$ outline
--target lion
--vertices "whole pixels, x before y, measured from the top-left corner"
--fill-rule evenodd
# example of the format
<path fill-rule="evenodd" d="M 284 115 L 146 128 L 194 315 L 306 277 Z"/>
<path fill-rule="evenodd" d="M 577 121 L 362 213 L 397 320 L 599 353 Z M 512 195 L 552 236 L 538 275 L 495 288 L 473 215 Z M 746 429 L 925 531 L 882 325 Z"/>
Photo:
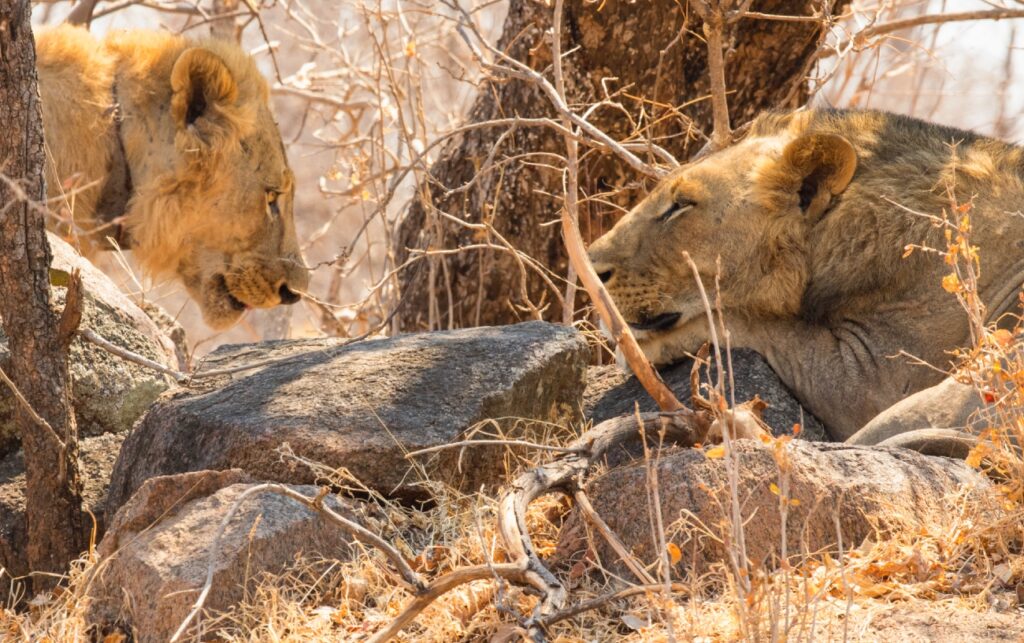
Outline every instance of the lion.
<path fill-rule="evenodd" d="M 78 241 L 88 256 L 114 245 L 132 249 L 148 275 L 176 275 L 199 305 L 206 323 L 217 330 L 231 325 L 248 309 L 295 303 L 308 285 L 308 274 L 297 242 L 293 214 L 295 180 L 287 161 L 280 134 L 270 110 L 268 86 L 252 59 L 235 44 L 216 40 L 197 41 L 173 34 L 147 31 L 116 32 L 99 42 L 81 27 L 62 26 L 40 33 L 37 39 L 38 78 L 48 159 L 47 178 L 49 195 L 63 201 L 70 216 L 50 227 Z"/>
<path fill-rule="evenodd" d="M 955 208 L 970 215 L 970 242 L 980 247 L 979 296 L 988 305 L 987 320 L 1012 324 L 1024 276 L 1024 182 L 1024 149 L 989 138 L 887 112 L 830 110 L 761 115 L 741 142 L 674 171 L 588 250 L 595 268 L 649 358 L 660 365 L 696 351 L 709 337 L 704 304 L 683 251 L 689 253 L 704 284 L 720 283 L 720 304 L 732 346 L 750 348 L 762 354 L 798 399 L 824 423 L 833 440 L 875 444 L 903 431 L 929 427 L 927 410 L 901 414 L 918 425 L 887 421 L 866 429 L 868 436 L 854 434 L 877 415 L 912 394 L 926 397 L 930 387 L 955 387 L 951 380 L 941 384 L 956 349 L 972 344 L 968 318 L 956 297 L 943 289 L 942 281 L 951 270 L 937 251 L 947 247 L 942 216 Z M 958 402 L 974 408 L 960 388 Z M 961 413 L 946 424 L 964 421 Z"/>

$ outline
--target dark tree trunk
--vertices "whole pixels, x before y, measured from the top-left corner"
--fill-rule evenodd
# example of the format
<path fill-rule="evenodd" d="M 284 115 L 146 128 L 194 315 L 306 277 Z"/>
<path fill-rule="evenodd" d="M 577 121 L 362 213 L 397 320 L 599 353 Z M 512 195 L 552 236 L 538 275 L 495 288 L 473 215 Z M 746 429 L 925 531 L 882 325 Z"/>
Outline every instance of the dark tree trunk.
<path fill-rule="evenodd" d="M 44 142 L 36 75 L 35 54 L 28 0 L 0 0 L 0 123 L 4 123 L 4 133 L 0 138 L 0 253 L 0 317 L 9 342 L 11 378 L 34 411 L 49 424 L 55 434 L 35 420 L 23 406 L 16 415 L 22 437 L 27 483 L 28 560 L 36 590 L 54 585 L 55 578 L 44 573 L 63 574 L 84 548 L 81 489 L 77 468 L 77 432 L 70 401 L 70 384 L 66 346 L 59 335 L 57 318 L 50 306 L 50 249 L 45 233 Z"/>
<path fill-rule="evenodd" d="M 697 132 L 711 132 L 711 109 L 705 47 L 698 18 L 673 2 L 648 3 L 606 2 L 599 11 L 596 4 L 567 0 L 562 34 L 567 93 L 570 104 L 584 107 L 602 99 L 607 92 L 623 92 L 615 99 L 628 109 L 628 117 L 619 109 L 601 106 L 588 119 L 620 141 L 634 130 L 629 120 L 657 123 L 652 129 L 656 141 L 682 161 L 705 144 Z M 521 128 L 502 138 L 507 128 L 479 129 L 455 138 L 443 151 L 403 221 L 397 242 L 399 262 L 409 257 L 409 249 L 448 249 L 498 240 L 438 217 L 437 210 L 471 222 L 488 221 L 512 245 L 564 278 L 567 264 L 558 225 L 541 225 L 556 220 L 561 203 L 561 161 L 550 154 L 564 155 L 564 137 L 551 129 Z M 502 324 L 524 319 L 520 269 L 510 253 L 482 248 L 420 260 L 401 274 L 403 305 L 399 315 L 403 330 Z M 808 61 L 823 33 L 817 23 L 744 19 L 727 29 L 726 76 L 732 122 L 740 125 L 765 109 L 794 106 L 806 98 L 804 78 Z M 613 205 L 581 204 L 581 228 L 588 242 L 603 234 L 627 209 L 651 184 L 613 155 L 591 150 L 581 157 L 581 188 L 587 197 L 611 192 Z M 550 31 L 553 10 L 534 0 L 512 0 L 498 48 L 539 71 L 551 64 Z M 468 119 L 473 122 L 512 117 L 557 117 L 546 98 L 532 85 L 516 80 L 485 82 Z M 525 288 L 531 301 L 548 304 L 543 317 L 558 321 L 563 315 L 550 287 L 531 272 Z M 772 14 L 809 15 L 820 3 L 807 0 L 762 0 L 751 9 Z M 487 160 L 520 157 L 480 176 L 469 189 L 460 190 Z"/>

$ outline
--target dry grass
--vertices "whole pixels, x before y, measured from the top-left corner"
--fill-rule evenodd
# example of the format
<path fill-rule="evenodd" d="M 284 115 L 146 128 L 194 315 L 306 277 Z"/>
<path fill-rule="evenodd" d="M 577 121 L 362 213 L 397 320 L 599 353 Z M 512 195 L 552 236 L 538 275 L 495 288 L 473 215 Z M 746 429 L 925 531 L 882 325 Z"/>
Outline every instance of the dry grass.
<path fill-rule="evenodd" d="M 1001 477 L 988 502 L 965 503 L 952 499 L 959 513 L 879 539 L 848 545 L 845 552 L 792 558 L 792 562 L 773 569 L 752 567 L 746 589 L 739 591 L 735 569 L 725 564 L 696 579 L 673 566 L 676 589 L 669 598 L 655 590 L 612 601 L 551 626 L 550 641 L 624 640 L 628 641 L 693 640 L 882 640 L 898 634 L 907 614 L 944 614 L 981 621 L 1016 610 L 1015 588 L 1024 583 L 1024 559 L 1021 549 L 1024 509 L 1015 493 L 1022 482 L 1005 463 L 998 468 Z M 414 597 L 377 551 L 366 547 L 349 560 L 303 561 L 284 574 L 258 577 L 242 605 L 217 617 L 223 641 L 359 641 L 386 626 Z M 467 495 L 428 481 L 438 496 L 436 507 L 426 510 L 411 508 L 376 496 L 379 509 L 367 526 L 395 545 L 417 572 L 431 579 L 466 566 L 507 562 L 496 527 L 497 502 L 487 494 Z M 465 584 L 437 599 L 400 636 L 400 641 L 518 640 L 517 624 L 536 607 L 538 598 L 507 582 L 483 580 Z M 10 640 L 41 641 L 87 640 L 90 633 L 84 615 L 87 604 L 81 596 L 89 565 L 84 563 L 72 576 L 69 590 L 47 604 L 38 604 L 26 612 L 3 611 L 0 628 Z M 575 605 L 630 586 L 589 558 L 575 562 L 562 560 L 553 566 Z M 548 495 L 531 505 L 526 520 L 540 555 L 555 561 L 559 530 L 571 503 Z M 362 486 L 341 471 L 333 482 L 357 489 Z M 890 611 L 895 615 L 882 632 L 874 622 Z M 744 529 L 757 529 L 749 513 L 743 513 Z M 996 467 L 993 451 L 987 451 L 984 467 Z M 566 444 L 568 436 L 549 440 L 554 444 Z M 785 453 L 785 439 L 775 444 Z"/>

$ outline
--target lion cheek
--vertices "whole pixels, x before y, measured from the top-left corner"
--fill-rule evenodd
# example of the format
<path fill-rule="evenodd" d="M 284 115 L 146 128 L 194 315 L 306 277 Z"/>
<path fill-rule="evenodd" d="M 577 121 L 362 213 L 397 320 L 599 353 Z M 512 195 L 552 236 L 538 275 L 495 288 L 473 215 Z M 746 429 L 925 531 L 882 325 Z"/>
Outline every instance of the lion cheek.
<path fill-rule="evenodd" d="M 225 278 L 228 289 L 232 296 L 249 306 L 256 308 L 274 307 L 281 301 L 276 290 L 260 269 L 256 266 L 249 265 L 239 268 L 231 267 Z"/>

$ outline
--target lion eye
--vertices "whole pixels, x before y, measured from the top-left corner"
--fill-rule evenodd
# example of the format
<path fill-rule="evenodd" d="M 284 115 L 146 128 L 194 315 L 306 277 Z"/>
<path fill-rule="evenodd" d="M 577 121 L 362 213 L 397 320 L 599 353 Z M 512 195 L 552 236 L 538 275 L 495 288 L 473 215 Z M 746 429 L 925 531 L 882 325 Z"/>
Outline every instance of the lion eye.
<path fill-rule="evenodd" d="M 279 216 L 280 214 L 278 202 L 279 192 L 272 190 L 266 190 L 266 196 L 267 206 L 270 212 L 275 216 Z"/>
<path fill-rule="evenodd" d="M 693 201 L 684 199 L 673 202 L 658 218 L 658 220 L 663 222 L 671 219 L 692 209 L 697 204 Z"/>

